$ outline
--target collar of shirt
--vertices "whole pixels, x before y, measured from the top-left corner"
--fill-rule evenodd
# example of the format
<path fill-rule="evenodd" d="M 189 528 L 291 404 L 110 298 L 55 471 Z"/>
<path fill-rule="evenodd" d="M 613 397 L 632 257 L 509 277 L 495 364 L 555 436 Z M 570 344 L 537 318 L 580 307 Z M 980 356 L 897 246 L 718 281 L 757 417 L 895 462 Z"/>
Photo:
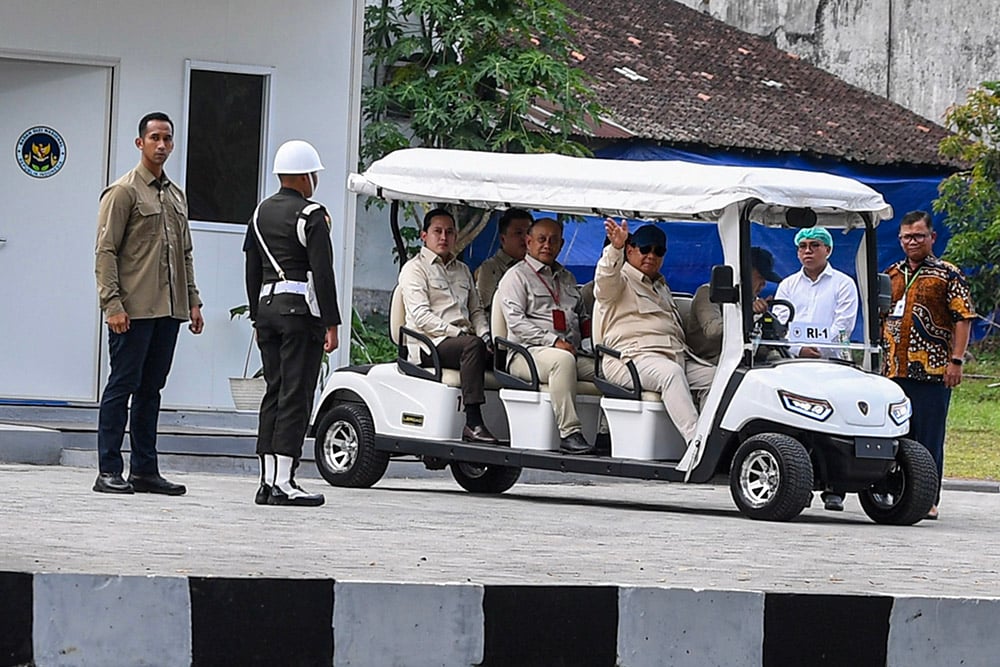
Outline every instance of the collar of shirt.
<path fill-rule="evenodd" d="M 159 179 L 141 163 L 137 166 L 136 171 L 141 177 L 144 183 L 150 186 L 153 186 L 158 183 L 160 189 L 167 189 L 172 183 L 164 171 Z"/>
<path fill-rule="evenodd" d="M 301 199 L 304 201 L 307 201 L 300 191 L 288 187 L 282 186 L 279 189 L 279 194 L 287 195 Z"/>
<path fill-rule="evenodd" d="M 453 263 L 457 261 L 457 257 L 453 255 L 447 261 L 431 250 L 426 246 L 422 246 L 419 252 L 419 256 L 422 262 L 428 265 L 439 264 L 446 268 L 450 267 Z"/>
<path fill-rule="evenodd" d="M 494 256 L 507 268 L 509 268 L 519 261 L 510 256 L 501 249 L 498 249 Z"/>
<path fill-rule="evenodd" d="M 660 274 L 655 278 L 650 278 L 640 270 L 632 265 L 626 260 L 623 264 L 622 269 L 622 273 L 634 280 L 642 282 L 648 285 L 655 290 L 661 283 L 665 283 L 665 278 Z"/>
<path fill-rule="evenodd" d="M 832 278 L 834 270 L 831 264 L 828 261 L 823 270 L 819 275 L 816 280 L 812 280 L 805 272 L 804 268 L 800 269 L 801 278 L 812 284 L 815 284 L 821 281 L 824 277 L 828 278 Z"/>
<path fill-rule="evenodd" d="M 547 272 L 554 277 L 564 270 L 563 266 L 557 262 L 554 262 L 551 266 L 543 263 L 529 255 L 526 255 L 524 260 L 532 270 L 538 273 L 543 273 Z"/>

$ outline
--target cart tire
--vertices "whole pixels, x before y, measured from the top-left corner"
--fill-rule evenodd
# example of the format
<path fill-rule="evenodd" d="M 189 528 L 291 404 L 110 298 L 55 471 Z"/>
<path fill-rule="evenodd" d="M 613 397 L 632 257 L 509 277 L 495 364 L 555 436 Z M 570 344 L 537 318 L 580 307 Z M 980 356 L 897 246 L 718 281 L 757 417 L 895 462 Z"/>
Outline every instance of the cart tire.
<path fill-rule="evenodd" d="M 492 494 L 499 494 L 511 488 L 519 478 L 522 468 L 516 467 L 468 463 L 455 461 L 450 464 L 452 474 L 457 483 L 466 490 L 473 493 Z"/>
<path fill-rule="evenodd" d="M 884 479 L 859 493 L 859 500 L 864 511 L 875 523 L 891 525 L 912 525 L 925 518 L 935 502 L 939 484 L 936 465 L 928 450 L 916 440 L 900 438 L 894 465 Z"/>
<path fill-rule="evenodd" d="M 316 433 L 314 454 L 317 467 L 323 478 L 332 486 L 354 488 L 368 488 L 380 480 L 385 473 L 389 460 L 389 454 L 375 449 L 375 431 L 370 413 L 365 405 L 357 403 L 340 403 L 323 415 Z"/>
<path fill-rule="evenodd" d="M 786 521 L 798 516 L 810 501 L 813 487 L 813 468 L 808 452 L 798 440 L 787 435 L 775 433 L 761 433 L 750 437 L 742 443 L 735 455 L 730 473 L 730 487 L 732 496 L 741 513 L 752 519 L 775 521 Z"/>

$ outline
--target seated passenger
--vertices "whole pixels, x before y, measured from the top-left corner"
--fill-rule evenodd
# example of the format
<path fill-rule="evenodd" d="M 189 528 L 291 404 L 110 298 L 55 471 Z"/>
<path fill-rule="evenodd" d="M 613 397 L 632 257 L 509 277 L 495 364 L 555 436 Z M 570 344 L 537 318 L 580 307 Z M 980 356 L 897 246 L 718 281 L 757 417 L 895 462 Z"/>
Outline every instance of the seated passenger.
<path fill-rule="evenodd" d="M 604 225 L 611 243 L 604 249 L 595 273 L 595 297 L 601 308 L 601 326 L 605 345 L 620 352 L 623 360 L 631 360 L 637 368 L 643 389 L 660 393 L 667 413 L 688 444 L 695 437 L 698 415 L 692 396 L 692 390 L 698 394 L 700 403 L 712 383 L 716 367 L 694 356 L 687 347 L 683 325 L 669 288 L 660 272 L 666 250 L 666 235 L 656 225 L 643 225 L 630 235 L 626 221 L 619 225 L 607 218 Z M 632 386 L 625 364 L 613 358 L 604 358 L 604 370 L 606 378 L 620 385 Z"/>
<path fill-rule="evenodd" d="M 509 208 L 501 217 L 498 224 L 500 247 L 494 255 L 483 261 L 474 274 L 477 288 L 484 311 L 487 315 L 491 312 L 492 302 L 500 280 L 506 271 L 512 266 L 523 259 L 526 253 L 526 232 L 534 220 L 530 212 L 517 208 Z"/>
<path fill-rule="evenodd" d="M 437 349 L 442 367 L 460 370 L 462 396 L 466 417 L 463 441 L 494 444 L 498 442 L 485 426 L 481 406 L 485 402 L 484 373 L 488 367 L 490 341 L 488 324 L 468 267 L 455 257 L 456 230 L 454 218 L 448 211 L 438 208 L 430 211 L 425 215 L 420 236 L 424 244 L 419 253 L 404 265 L 399 276 L 399 287 L 405 307 L 405 326 L 429 337 Z M 430 356 L 412 339 L 408 344 L 411 360 L 426 365 L 431 363 Z"/>
<path fill-rule="evenodd" d="M 543 218 L 534 222 L 527 232 L 527 256 L 508 270 L 499 283 L 496 298 L 500 299 L 510 339 L 528 348 L 537 368 L 540 381 L 548 385 L 560 439 L 560 451 L 570 454 L 586 454 L 594 448 L 584 437 L 575 405 L 577 380 L 593 380 L 594 374 L 593 359 L 577 355 L 581 344 L 580 319 L 585 316 L 575 276 L 555 260 L 563 245 L 562 224 L 553 219 Z M 510 362 L 509 372 L 525 379 L 530 379 L 528 365 L 519 355 Z"/>
<path fill-rule="evenodd" d="M 833 249 L 833 240 L 829 232 L 821 226 L 799 230 L 794 239 L 802 269 L 782 280 L 774 297 L 791 302 L 795 308 L 794 322 L 797 330 L 807 332 L 804 341 L 810 339 L 816 342 L 835 343 L 840 341 L 842 335 L 848 338 L 854 330 L 858 307 L 858 295 L 856 285 L 851 277 L 833 268 L 828 261 Z M 840 356 L 837 349 L 821 349 L 812 345 L 805 344 L 791 347 L 792 356 L 807 358 L 834 358 Z M 784 322 L 786 309 L 776 305 L 774 315 Z"/>
<path fill-rule="evenodd" d="M 722 305 L 710 302 L 710 285 L 704 284 L 697 289 L 692 302 L 690 315 L 685 323 L 686 340 L 692 352 L 701 358 L 712 363 L 717 363 L 721 353 L 723 333 Z M 755 298 L 752 307 L 755 314 L 765 313 L 769 306 L 768 301 L 759 297 L 767 282 L 779 283 L 782 279 L 774 270 L 774 258 L 770 252 L 760 247 L 751 247 L 752 291 Z"/>

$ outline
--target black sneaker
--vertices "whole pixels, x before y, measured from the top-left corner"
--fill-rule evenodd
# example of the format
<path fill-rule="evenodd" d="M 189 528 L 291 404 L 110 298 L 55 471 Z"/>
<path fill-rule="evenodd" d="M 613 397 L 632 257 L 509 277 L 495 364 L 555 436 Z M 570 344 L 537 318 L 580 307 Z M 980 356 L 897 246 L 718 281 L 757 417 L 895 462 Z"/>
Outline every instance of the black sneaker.
<path fill-rule="evenodd" d="M 125 481 L 120 473 L 100 473 L 97 478 L 93 487 L 93 492 L 117 494 L 134 494 L 134 487 L 129 482 Z"/>
<path fill-rule="evenodd" d="M 589 444 L 580 432 L 576 432 L 560 439 L 560 450 L 562 453 L 576 455 L 592 453 L 594 447 Z"/>
<path fill-rule="evenodd" d="M 264 505 L 268 504 L 268 501 L 271 494 L 271 486 L 267 484 L 261 484 L 256 493 L 254 499 L 254 503 L 258 505 Z"/>

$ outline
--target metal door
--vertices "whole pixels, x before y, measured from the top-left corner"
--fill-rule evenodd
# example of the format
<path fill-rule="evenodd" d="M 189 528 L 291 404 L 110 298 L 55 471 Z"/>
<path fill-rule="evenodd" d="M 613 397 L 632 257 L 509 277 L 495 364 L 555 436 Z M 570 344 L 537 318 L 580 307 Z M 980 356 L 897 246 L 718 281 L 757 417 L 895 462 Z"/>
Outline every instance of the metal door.
<path fill-rule="evenodd" d="M 0 400 L 58 402 L 69 401 L 92 402 L 97 399 L 101 326 L 94 279 L 94 246 L 98 197 L 107 180 L 112 71 L 111 67 L 0 58 L 0 291 Z"/>

